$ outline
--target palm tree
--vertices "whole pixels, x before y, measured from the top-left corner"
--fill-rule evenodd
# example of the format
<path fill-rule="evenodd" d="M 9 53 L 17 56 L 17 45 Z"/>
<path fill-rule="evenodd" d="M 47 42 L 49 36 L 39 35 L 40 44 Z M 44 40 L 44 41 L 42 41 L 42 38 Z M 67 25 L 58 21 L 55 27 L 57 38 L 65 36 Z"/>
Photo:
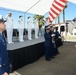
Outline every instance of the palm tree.
<path fill-rule="evenodd" d="M 44 16 L 40 15 L 34 15 L 33 19 L 34 17 L 34 19 L 37 18 L 38 19 L 39 29 L 40 33 L 41 31 L 41 36 L 42 34 L 42 30 L 41 29 L 44 24 Z"/>
<path fill-rule="evenodd" d="M 39 28 L 43 28 L 42 27 L 44 24 L 44 16 L 40 15 L 34 15 L 33 19 L 34 17 L 34 19 L 37 18 L 38 19 L 39 27 Z"/>

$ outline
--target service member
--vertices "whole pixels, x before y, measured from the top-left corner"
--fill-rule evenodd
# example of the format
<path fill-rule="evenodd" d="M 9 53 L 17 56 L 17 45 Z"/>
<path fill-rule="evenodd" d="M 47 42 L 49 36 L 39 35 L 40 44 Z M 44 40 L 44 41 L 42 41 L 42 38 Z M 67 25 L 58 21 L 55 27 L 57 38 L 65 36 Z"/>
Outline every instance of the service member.
<path fill-rule="evenodd" d="M 7 24 L 6 25 L 7 37 L 8 44 L 14 43 L 12 42 L 13 30 L 13 24 L 12 13 L 10 11 L 6 17 Z"/>
<path fill-rule="evenodd" d="M 28 32 L 28 40 L 32 40 L 32 35 L 31 34 L 32 28 L 32 24 L 30 16 L 29 16 L 27 20 Z"/>
<path fill-rule="evenodd" d="M 24 26 L 24 24 L 22 16 L 19 16 L 19 21 L 18 19 L 19 27 L 19 41 L 22 42 L 24 41 L 23 38 Z"/>
<path fill-rule="evenodd" d="M 48 18 L 49 17 L 47 17 L 44 22 L 45 31 L 46 31 L 46 27 L 48 27 L 50 23 L 49 24 Z"/>
<path fill-rule="evenodd" d="M 7 43 L 2 33 L 5 29 L 5 26 L 4 21 L 1 15 L 0 16 L 0 75 L 9 75 L 10 70 L 9 63 L 8 55 L 7 50 Z"/>
<path fill-rule="evenodd" d="M 56 54 L 60 54 L 58 50 L 59 44 L 61 44 L 61 40 L 60 42 L 61 38 L 61 37 L 59 33 L 56 28 L 57 27 L 54 27 L 54 31 L 55 37 L 55 42 L 56 46 L 55 51 Z"/>
<path fill-rule="evenodd" d="M 35 37 L 37 40 L 38 36 L 39 27 L 37 18 L 35 18 L 34 21 L 35 33 Z"/>
<path fill-rule="evenodd" d="M 50 61 L 50 36 L 49 31 L 50 33 L 50 28 L 48 27 L 46 27 L 46 30 L 44 34 L 45 42 L 45 60 Z"/>
<path fill-rule="evenodd" d="M 50 38 L 51 36 L 50 41 L 50 46 L 51 46 L 50 50 L 51 48 L 50 53 L 50 58 L 54 58 L 55 50 L 56 45 L 55 42 L 55 38 L 54 29 L 52 25 L 50 25 Z"/>

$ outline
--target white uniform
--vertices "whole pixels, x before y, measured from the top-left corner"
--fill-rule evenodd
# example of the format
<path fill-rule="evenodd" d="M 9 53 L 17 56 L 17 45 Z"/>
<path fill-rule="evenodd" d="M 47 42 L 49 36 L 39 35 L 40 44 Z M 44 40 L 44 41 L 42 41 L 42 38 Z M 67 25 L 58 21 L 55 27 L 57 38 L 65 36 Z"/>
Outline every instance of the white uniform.
<path fill-rule="evenodd" d="M 24 23 L 22 19 L 21 18 L 18 20 L 19 24 L 19 29 L 18 27 L 19 31 L 19 41 L 22 42 L 24 41 L 23 38 L 24 27 Z"/>
<path fill-rule="evenodd" d="M 31 35 L 32 27 L 32 23 L 30 19 L 30 17 L 27 21 L 28 29 L 28 39 L 31 40 L 32 40 Z"/>
<path fill-rule="evenodd" d="M 34 21 L 35 33 L 35 38 L 38 38 L 38 33 L 39 29 L 38 20 L 36 18 Z"/>
<path fill-rule="evenodd" d="M 48 20 L 46 20 L 44 24 L 45 27 L 49 25 L 50 24 Z"/>
<path fill-rule="evenodd" d="M 9 44 L 14 42 L 12 42 L 13 29 L 13 21 L 12 17 L 8 16 L 6 16 L 7 24 L 6 24 L 7 36 L 7 40 Z"/>

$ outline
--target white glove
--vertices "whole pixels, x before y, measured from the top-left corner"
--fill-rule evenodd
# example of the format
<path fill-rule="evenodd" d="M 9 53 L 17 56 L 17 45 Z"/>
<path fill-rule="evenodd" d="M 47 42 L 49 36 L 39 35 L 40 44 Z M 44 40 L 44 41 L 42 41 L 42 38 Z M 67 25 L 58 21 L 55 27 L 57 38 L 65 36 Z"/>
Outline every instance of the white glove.
<path fill-rule="evenodd" d="M 62 38 L 60 36 L 57 38 Z"/>
<path fill-rule="evenodd" d="M 55 35 L 56 34 L 52 34 L 51 37 L 54 37 Z"/>

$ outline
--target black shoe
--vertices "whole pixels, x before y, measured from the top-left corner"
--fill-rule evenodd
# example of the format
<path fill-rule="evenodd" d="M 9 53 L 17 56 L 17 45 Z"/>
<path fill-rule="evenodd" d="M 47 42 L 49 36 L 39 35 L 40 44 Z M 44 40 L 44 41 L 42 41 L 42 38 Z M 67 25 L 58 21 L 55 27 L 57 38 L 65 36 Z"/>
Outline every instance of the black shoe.
<path fill-rule="evenodd" d="M 56 54 L 54 54 L 54 57 L 58 55 Z"/>
<path fill-rule="evenodd" d="M 60 54 L 60 52 L 57 52 L 57 54 Z"/>
<path fill-rule="evenodd" d="M 51 59 L 55 58 L 55 56 L 52 56 Z"/>
<path fill-rule="evenodd" d="M 50 61 L 52 59 L 47 59 L 45 60 Z"/>

